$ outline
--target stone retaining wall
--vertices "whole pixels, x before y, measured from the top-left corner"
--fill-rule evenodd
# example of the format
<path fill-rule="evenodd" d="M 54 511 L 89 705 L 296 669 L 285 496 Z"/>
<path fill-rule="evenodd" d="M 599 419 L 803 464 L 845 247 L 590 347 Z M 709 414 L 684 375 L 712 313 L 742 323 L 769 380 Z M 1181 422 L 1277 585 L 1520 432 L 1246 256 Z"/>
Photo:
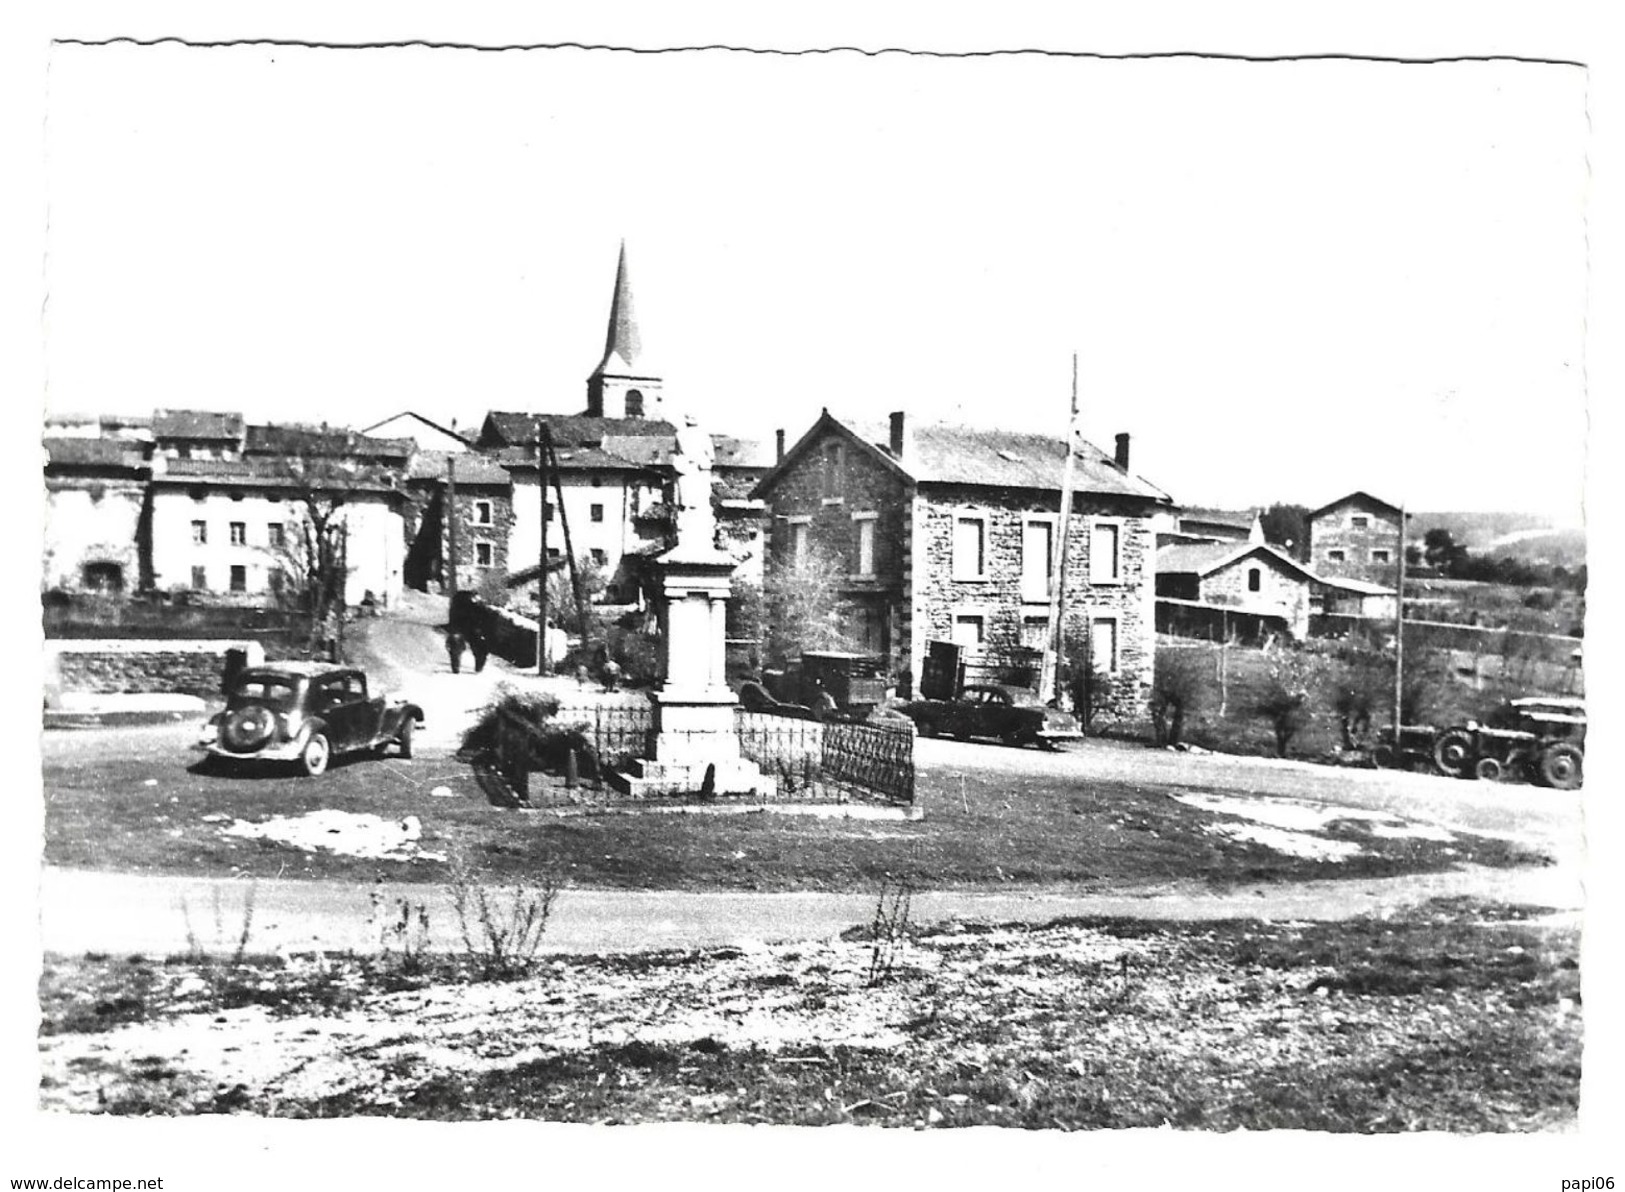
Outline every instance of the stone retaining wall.
<path fill-rule="evenodd" d="M 54 640 L 46 642 L 46 702 L 65 692 L 104 694 L 141 693 L 178 693 L 209 697 L 219 694 L 227 650 L 243 649 L 249 665 L 262 665 L 265 660 L 265 648 L 257 641 L 202 640 L 198 641 L 165 640 Z"/>

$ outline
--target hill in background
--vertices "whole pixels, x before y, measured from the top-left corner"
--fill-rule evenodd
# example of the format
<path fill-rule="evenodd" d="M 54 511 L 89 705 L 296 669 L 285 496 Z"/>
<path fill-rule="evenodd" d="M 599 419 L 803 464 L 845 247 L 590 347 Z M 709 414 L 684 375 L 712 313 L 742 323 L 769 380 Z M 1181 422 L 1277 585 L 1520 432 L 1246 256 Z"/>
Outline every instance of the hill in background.
<path fill-rule="evenodd" d="M 1410 519 L 1410 540 L 1418 543 L 1429 530 L 1440 528 L 1448 530 L 1454 539 L 1476 557 L 1510 557 L 1534 565 L 1553 566 L 1560 565 L 1573 570 L 1586 562 L 1586 535 L 1583 527 L 1563 523 L 1548 516 L 1511 512 L 1415 512 Z"/>

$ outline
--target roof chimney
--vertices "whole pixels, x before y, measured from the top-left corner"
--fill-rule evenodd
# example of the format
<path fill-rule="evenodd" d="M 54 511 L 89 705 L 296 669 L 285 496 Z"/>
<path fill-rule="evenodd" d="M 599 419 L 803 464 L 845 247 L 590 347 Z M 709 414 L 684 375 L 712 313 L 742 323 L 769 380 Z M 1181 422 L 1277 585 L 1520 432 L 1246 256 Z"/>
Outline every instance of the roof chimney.
<path fill-rule="evenodd" d="M 778 428 L 775 433 L 776 437 L 776 462 L 782 462 L 785 455 L 785 437 L 786 431 L 782 428 Z"/>
<path fill-rule="evenodd" d="M 1130 454 L 1130 434 L 1125 432 L 1116 434 L 1115 439 L 1115 452 L 1114 461 L 1116 466 L 1126 472 L 1129 468 Z"/>
<path fill-rule="evenodd" d="M 892 454 L 899 459 L 904 458 L 907 427 L 905 411 L 897 411 L 890 414 L 890 425 L 889 446 Z"/>

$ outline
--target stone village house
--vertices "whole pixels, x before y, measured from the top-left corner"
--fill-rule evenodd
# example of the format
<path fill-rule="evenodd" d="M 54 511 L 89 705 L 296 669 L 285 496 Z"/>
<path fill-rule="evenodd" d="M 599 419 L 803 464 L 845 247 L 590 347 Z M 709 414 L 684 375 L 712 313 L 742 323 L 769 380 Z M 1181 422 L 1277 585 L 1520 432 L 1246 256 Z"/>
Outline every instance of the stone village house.
<path fill-rule="evenodd" d="M 914 422 L 904 412 L 892 413 L 888 428 L 870 428 L 827 412 L 792 446 L 778 461 L 753 491 L 770 511 L 769 566 L 789 566 L 816 550 L 845 561 L 840 594 L 851 610 L 848 631 L 859 648 L 884 656 L 902 694 L 914 690 L 931 640 L 955 640 L 981 659 L 994 661 L 1042 646 L 1047 632 L 1065 442 L 1045 435 Z M 1096 672 L 1113 676 L 1114 702 L 1123 713 L 1144 709 L 1154 662 L 1155 518 L 1172 507 L 1169 496 L 1129 472 L 1128 436 L 1121 435 L 1114 456 L 1081 442 L 1075 465 L 1063 622 L 1068 642 L 1086 641 Z"/>
<path fill-rule="evenodd" d="M 1397 583 L 1401 544 L 1401 509 L 1362 491 L 1355 491 L 1309 513 L 1309 566 L 1320 576 L 1330 579 L 1354 579 L 1391 588 Z"/>
<path fill-rule="evenodd" d="M 1159 627 L 1173 628 L 1182 620 L 1184 629 L 1198 621 L 1225 639 L 1237 634 L 1250 638 L 1262 633 L 1281 630 L 1297 641 L 1309 636 L 1312 586 L 1318 578 L 1284 552 L 1261 541 L 1179 542 L 1162 546 L 1157 550 L 1156 579 Z"/>

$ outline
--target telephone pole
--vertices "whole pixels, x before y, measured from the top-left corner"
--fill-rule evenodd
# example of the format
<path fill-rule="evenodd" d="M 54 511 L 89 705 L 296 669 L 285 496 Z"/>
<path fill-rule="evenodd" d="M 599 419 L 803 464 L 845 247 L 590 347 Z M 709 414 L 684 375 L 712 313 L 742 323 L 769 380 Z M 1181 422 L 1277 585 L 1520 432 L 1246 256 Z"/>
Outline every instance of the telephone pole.
<path fill-rule="evenodd" d="M 550 437 L 544 421 L 539 416 L 536 421 L 536 440 L 540 523 L 539 550 L 537 652 L 537 675 L 547 675 L 550 671 L 550 661 L 546 645 L 549 596 L 548 589 L 548 457 L 551 451 Z"/>
<path fill-rule="evenodd" d="M 458 589 L 457 568 L 458 546 L 455 462 L 456 457 L 454 453 L 448 453 L 447 491 L 445 511 L 448 543 L 447 547 L 446 578 L 447 593 L 454 596 Z"/>
<path fill-rule="evenodd" d="M 1396 657 L 1394 687 L 1394 739 L 1393 744 L 1396 758 L 1400 757 L 1403 687 L 1403 667 L 1404 653 L 1403 630 L 1403 605 L 1406 568 L 1406 506 L 1403 502 L 1400 510 L 1398 564 L 1396 590 L 1395 643 Z"/>
<path fill-rule="evenodd" d="M 1063 622 L 1065 585 L 1079 410 L 1078 379 L 1078 357 L 1074 352 L 1073 359 L 1070 416 L 1067 429 L 1065 462 L 1063 470 L 1058 523 L 1056 529 L 1057 540 L 1052 547 L 1053 571 L 1050 581 L 1050 608 L 1040 685 L 1041 693 L 1051 699 L 1060 700 L 1064 634 Z"/>

